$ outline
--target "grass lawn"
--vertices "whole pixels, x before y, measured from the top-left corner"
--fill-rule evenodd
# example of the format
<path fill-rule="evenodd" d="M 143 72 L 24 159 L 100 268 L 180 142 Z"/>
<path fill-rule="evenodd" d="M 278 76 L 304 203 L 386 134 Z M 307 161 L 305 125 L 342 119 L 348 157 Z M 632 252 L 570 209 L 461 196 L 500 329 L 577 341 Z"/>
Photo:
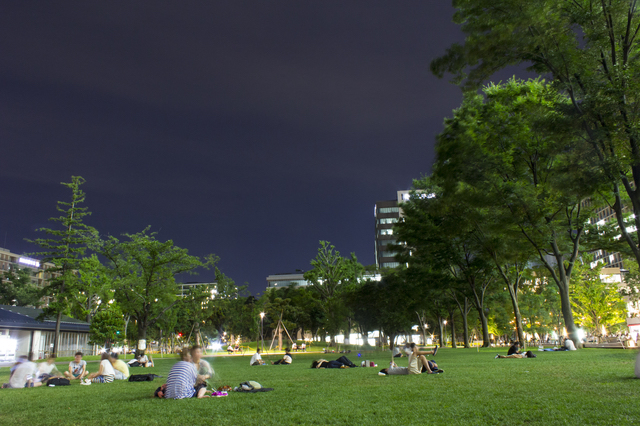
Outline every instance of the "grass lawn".
<path fill-rule="evenodd" d="M 346 354 L 355 364 L 364 358 L 378 362 L 379 368 L 313 370 L 309 368 L 312 360 L 317 358 L 336 359 L 340 354 L 294 354 L 294 363 L 289 366 L 249 367 L 249 356 L 208 358 L 216 372 L 215 386 L 224 384 L 235 386 L 246 380 L 254 380 L 275 391 L 255 394 L 231 393 L 228 397 L 197 400 L 161 400 L 152 398 L 153 392 L 165 379 L 148 382 L 81 385 L 77 382 L 67 387 L 20 389 L 0 389 L 0 425 L 27 424 L 31 425 L 70 424 L 112 425 L 117 424 L 207 425 L 224 424 L 252 425 L 329 424 L 421 424 L 430 425 L 479 424 L 514 425 L 518 424 L 571 425 L 640 425 L 640 380 L 632 378 L 637 351 L 625 350 L 587 349 L 575 352 L 537 352 L 537 359 L 494 359 L 497 350 L 441 349 L 435 359 L 446 373 L 436 375 L 404 376 L 378 376 L 378 370 L 389 365 L 389 353 Z M 132 373 L 156 373 L 166 377 L 175 360 L 155 357 L 156 368 L 131 368 Z M 1 368 L 0 382 L 8 382 L 9 368 Z M 406 357 L 398 361 L 399 366 L 406 366 Z M 95 370 L 97 363 L 89 363 L 89 371 Z M 275 354 L 263 358 L 276 360 Z"/>

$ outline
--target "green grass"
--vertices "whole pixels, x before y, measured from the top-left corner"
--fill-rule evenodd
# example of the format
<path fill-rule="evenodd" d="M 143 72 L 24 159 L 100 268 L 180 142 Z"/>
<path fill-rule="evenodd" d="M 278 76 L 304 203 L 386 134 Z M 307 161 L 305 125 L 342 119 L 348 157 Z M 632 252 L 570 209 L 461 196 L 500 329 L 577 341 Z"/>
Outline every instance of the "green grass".
<path fill-rule="evenodd" d="M 589 349 L 573 352 L 537 352 L 537 359 L 494 359 L 495 350 L 465 350 L 441 349 L 435 358 L 445 374 L 413 376 L 377 376 L 379 369 L 389 365 L 389 353 L 367 353 L 362 356 L 378 363 L 378 368 L 312 370 L 309 363 L 320 354 L 294 354 L 294 365 L 249 367 L 249 356 L 218 357 L 209 359 L 217 374 L 215 385 L 227 384 L 236 387 L 241 381 L 254 380 L 275 391 L 253 394 L 231 393 L 228 397 L 197 400 L 161 400 L 152 398 L 153 392 L 165 379 L 150 382 L 80 385 L 76 382 L 67 387 L 0 390 L 0 424 L 93 424 L 172 424 L 181 425 L 218 424 L 263 425 L 318 424 L 378 424 L 479 425 L 555 424 L 580 425 L 636 425 L 640 423 L 640 380 L 632 379 L 636 351 Z M 157 366 L 149 369 L 132 369 L 133 373 L 154 373 L 166 376 L 176 359 L 155 358 Z M 1 368 L 0 381 L 8 382 L 8 368 Z M 356 364 L 360 359 L 353 353 L 346 355 Z M 336 359 L 339 354 L 328 354 L 321 357 Z M 398 365 L 406 365 L 406 358 L 401 358 Z M 89 362 L 90 370 L 98 365 Z"/>

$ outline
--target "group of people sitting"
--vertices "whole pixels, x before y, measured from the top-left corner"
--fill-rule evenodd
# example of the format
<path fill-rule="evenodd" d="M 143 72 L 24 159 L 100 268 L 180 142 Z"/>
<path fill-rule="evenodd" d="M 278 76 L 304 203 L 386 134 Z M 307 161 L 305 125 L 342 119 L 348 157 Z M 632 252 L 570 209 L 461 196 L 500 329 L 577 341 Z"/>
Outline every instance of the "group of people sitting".
<path fill-rule="evenodd" d="M 271 361 L 271 365 L 290 365 L 292 362 L 292 357 L 289 348 L 285 348 L 285 355 L 280 359 L 276 361 Z M 250 361 L 250 366 L 263 365 L 267 364 L 262 360 L 260 352 L 261 352 L 260 348 L 257 348 L 255 353 L 252 357 Z"/>
<path fill-rule="evenodd" d="M 293 342 L 292 347 L 292 351 L 299 351 L 306 352 L 306 344 L 304 341 L 299 347 L 296 342 Z"/>
<path fill-rule="evenodd" d="M 173 399 L 196 398 L 201 398 L 210 397 L 206 394 L 207 380 L 215 374 L 214 371 L 208 362 L 202 358 L 202 349 L 198 344 L 189 349 L 184 347 L 180 353 L 181 360 L 174 364 L 170 371 L 165 384 L 158 388 L 155 392 L 155 396 L 161 398 Z"/>
<path fill-rule="evenodd" d="M 117 380 L 126 380 L 130 376 L 127 364 L 118 358 L 118 354 L 103 353 L 97 372 L 90 374 L 87 369 L 87 365 L 82 352 L 76 352 L 74 360 L 70 362 L 67 370 L 61 373 L 55 365 L 56 355 L 49 356 L 45 362 L 37 363 L 32 361 L 33 356 L 21 356 L 10 370 L 10 379 L 8 383 L 4 384 L 2 388 L 13 388 L 36 387 L 41 386 L 53 378 L 65 378 L 70 381 L 79 380 L 81 384 L 86 385 L 93 383 L 108 383 Z"/>

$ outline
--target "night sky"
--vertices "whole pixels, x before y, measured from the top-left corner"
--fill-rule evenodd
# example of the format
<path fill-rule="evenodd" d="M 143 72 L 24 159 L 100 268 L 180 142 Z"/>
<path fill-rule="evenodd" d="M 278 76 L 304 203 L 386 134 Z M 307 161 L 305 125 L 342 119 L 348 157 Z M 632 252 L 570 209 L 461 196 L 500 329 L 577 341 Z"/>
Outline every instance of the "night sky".
<path fill-rule="evenodd" d="M 1 189 L 0 246 L 17 253 L 37 251 L 23 239 L 44 236 L 34 230 L 49 225 L 48 218 L 56 215 L 56 201 L 68 199 L 70 191 L 58 184 L 77 174 L 85 178 L 86 205 L 93 214 L 85 221 L 105 235 L 139 231 L 150 224 L 161 240 L 171 239 L 195 255 L 218 254 L 220 269 L 239 284 L 248 283 L 253 294 L 265 290 L 267 274 L 307 270 L 321 239 L 331 241 L 344 256 L 353 251 L 364 265 L 374 263 L 374 202 L 394 198 L 397 190 L 410 188 L 413 179 L 429 173 L 434 157 L 434 139 L 444 120 L 461 101 L 460 89 L 430 74 L 428 63 L 464 36 L 452 22 L 453 9 L 448 1 L 232 1 L 191 2 L 126 1 L 92 2 L 3 2 L 0 6 L 0 178 Z M 214 277 L 205 271 L 191 280 L 206 281 Z"/>

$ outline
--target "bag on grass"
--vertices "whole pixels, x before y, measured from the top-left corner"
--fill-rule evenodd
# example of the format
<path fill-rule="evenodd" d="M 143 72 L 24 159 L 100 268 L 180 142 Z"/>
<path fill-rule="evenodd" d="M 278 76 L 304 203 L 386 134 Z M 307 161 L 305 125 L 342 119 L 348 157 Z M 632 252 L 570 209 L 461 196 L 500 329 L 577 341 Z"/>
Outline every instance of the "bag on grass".
<path fill-rule="evenodd" d="M 153 381 L 155 377 L 155 375 L 153 374 L 141 374 L 137 375 L 130 375 L 128 381 L 131 382 L 152 381 Z"/>
<path fill-rule="evenodd" d="M 536 358 L 536 356 L 532 351 L 528 351 L 525 353 L 525 357 L 528 358 Z"/>
<path fill-rule="evenodd" d="M 46 382 L 47 386 L 52 386 L 50 385 L 59 386 L 65 386 L 70 385 L 70 381 L 68 379 L 64 378 L 51 378 Z"/>

